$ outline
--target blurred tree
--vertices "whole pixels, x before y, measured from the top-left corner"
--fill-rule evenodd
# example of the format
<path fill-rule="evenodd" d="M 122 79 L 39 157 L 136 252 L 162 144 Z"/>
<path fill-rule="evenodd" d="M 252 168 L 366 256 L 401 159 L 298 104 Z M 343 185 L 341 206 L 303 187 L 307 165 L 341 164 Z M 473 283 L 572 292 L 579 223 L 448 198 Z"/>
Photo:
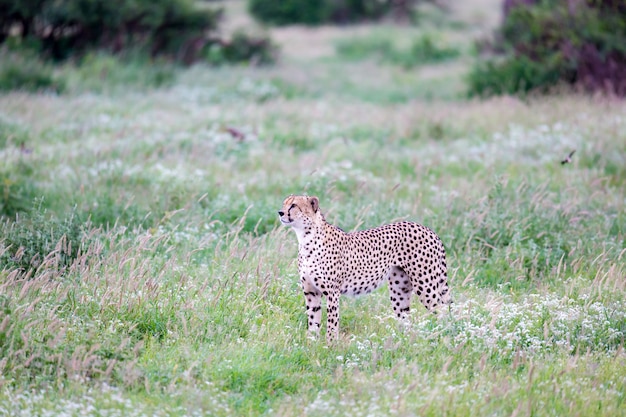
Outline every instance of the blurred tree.
<path fill-rule="evenodd" d="M 176 55 L 180 50 L 188 52 L 209 32 L 216 30 L 221 11 L 217 10 L 198 9 L 192 0 L 121 0 L 117 1 L 99 0 L 0 0 L 0 42 L 5 42 L 9 37 L 14 38 L 17 43 L 24 42 L 37 46 L 40 52 L 55 59 L 63 59 L 82 52 L 90 48 L 99 48 L 117 52 L 124 49 L 145 49 L 153 55 Z"/>
<path fill-rule="evenodd" d="M 515 93 L 537 89 L 545 90 L 559 83 L 575 84 L 589 91 L 601 90 L 626 97 L 626 0 L 506 0 L 503 6 L 504 18 L 499 34 L 498 49 L 506 52 L 504 59 L 478 64 L 470 76 L 470 93 L 477 94 Z"/>
<path fill-rule="evenodd" d="M 402 22 L 411 21 L 415 7 L 418 3 L 430 2 L 441 6 L 443 0 L 248 0 L 248 7 L 252 15 L 261 22 L 276 25 L 301 24 L 346 23 L 368 20 L 377 20 L 390 15 L 397 21 Z"/>
<path fill-rule="evenodd" d="M 314 25 L 323 23 L 329 18 L 330 10 L 329 1 L 325 0 L 248 0 L 248 8 L 251 14 L 258 20 L 264 23 L 275 25 L 285 25 L 299 23 Z"/>

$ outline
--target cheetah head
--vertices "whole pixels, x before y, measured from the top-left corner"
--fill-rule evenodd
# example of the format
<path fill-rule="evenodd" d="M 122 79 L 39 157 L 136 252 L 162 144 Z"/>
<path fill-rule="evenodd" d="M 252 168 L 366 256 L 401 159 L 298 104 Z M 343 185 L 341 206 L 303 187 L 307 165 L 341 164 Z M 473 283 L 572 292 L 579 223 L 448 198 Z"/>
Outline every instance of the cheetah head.
<path fill-rule="evenodd" d="M 278 211 L 281 223 L 299 229 L 309 226 L 318 221 L 318 218 L 321 218 L 321 214 L 319 210 L 319 198 L 312 196 L 299 196 L 291 195 L 284 200 L 282 209 Z"/>

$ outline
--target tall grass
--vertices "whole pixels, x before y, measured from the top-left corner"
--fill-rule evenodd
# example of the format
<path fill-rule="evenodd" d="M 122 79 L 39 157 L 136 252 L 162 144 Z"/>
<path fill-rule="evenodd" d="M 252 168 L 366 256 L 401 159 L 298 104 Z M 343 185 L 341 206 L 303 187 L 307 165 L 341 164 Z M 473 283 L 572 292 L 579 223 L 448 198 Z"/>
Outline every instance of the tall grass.
<path fill-rule="evenodd" d="M 625 380 L 626 286 L 624 151 L 626 124 L 624 103 L 609 98 L 576 96 L 450 102 L 446 91 L 432 102 L 365 100 L 371 86 L 358 84 L 341 91 L 323 71 L 340 64 L 319 60 L 254 72 L 247 68 L 215 69 L 197 67 L 177 72 L 169 89 L 138 87 L 99 93 L 71 90 L 63 97 L 15 92 L 0 97 L 1 129 L 9 133 L 0 150 L 13 178 L 34 187 L 28 192 L 12 189 L 11 193 L 29 203 L 19 213 L 4 213 L 0 240 L 0 415 L 312 415 L 620 415 L 624 405 Z M 297 239 L 275 219 L 283 197 L 291 193 L 318 194 L 326 219 L 349 231 L 404 219 L 417 221 L 436 229 L 447 249 L 451 291 L 455 302 L 448 313 L 432 316 L 415 300 L 407 326 L 395 322 L 385 288 L 363 298 L 342 300 L 339 342 L 332 345 L 306 338 L 306 322 L 296 263 Z M 294 67 L 321 83 L 315 89 L 294 77 Z M 397 79 L 377 79 L 382 92 L 397 88 Z M 578 149 L 571 164 L 559 163 L 572 149 Z M 43 196 L 43 206 L 33 210 L 32 200 Z"/>

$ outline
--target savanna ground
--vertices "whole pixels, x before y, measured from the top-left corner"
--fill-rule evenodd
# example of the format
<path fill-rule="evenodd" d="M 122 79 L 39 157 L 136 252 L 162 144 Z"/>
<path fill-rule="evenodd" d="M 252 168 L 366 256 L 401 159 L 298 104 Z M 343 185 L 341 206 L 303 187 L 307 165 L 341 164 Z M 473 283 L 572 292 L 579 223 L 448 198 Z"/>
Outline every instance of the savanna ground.
<path fill-rule="evenodd" d="M 64 95 L 10 93 L 0 96 L 1 163 L 44 198 L 37 201 L 19 237 L 25 242 L 54 236 L 51 225 L 83 240 L 64 265 L 66 238 L 26 276 L 8 260 L 0 276 L 0 415 L 23 416 L 255 415 L 308 416 L 518 415 L 623 416 L 626 393 L 626 250 L 626 103 L 617 99 L 562 93 L 548 97 L 464 99 L 464 76 L 472 61 L 472 38 L 486 34 L 499 20 L 496 0 L 464 1 L 448 17 L 431 10 L 421 26 L 410 28 L 385 25 L 311 29 L 289 28 L 274 30 L 271 36 L 284 47 L 281 63 L 271 68 L 197 66 L 176 72 L 173 84 L 158 89 L 104 81 L 86 89 L 79 81 Z M 447 248 L 450 286 L 455 302 L 448 313 L 432 316 L 414 300 L 410 325 L 405 330 L 394 321 L 386 288 L 361 299 L 342 298 L 339 343 L 307 340 L 303 301 L 297 276 L 295 235 L 280 226 L 275 212 L 289 193 L 318 195 L 327 219 L 349 231 L 407 218 L 435 228 Z M 460 55 L 443 63 L 410 67 L 337 53 L 340 47 L 385 38 L 398 48 L 424 33 L 459 49 Z M 18 262 L 21 255 L 8 245 L 20 227 L 4 222 L 1 255 Z M 229 25 L 250 24 L 236 2 Z M 576 148 L 572 163 L 561 166 L 560 160 Z M 245 135 L 241 140 L 226 130 L 233 126 Z"/>

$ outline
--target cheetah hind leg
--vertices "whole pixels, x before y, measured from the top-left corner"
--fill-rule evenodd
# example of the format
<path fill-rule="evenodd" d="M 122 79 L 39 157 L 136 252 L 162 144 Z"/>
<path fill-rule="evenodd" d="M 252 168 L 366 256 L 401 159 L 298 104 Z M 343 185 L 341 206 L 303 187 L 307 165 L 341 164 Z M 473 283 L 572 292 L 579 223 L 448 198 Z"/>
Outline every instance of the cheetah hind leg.
<path fill-rule="evenodd" d="M 453 301 L 450 295 L 449 288 L 447 283 L 447 279 L 445 272 L 440 277 L 438 282 L 431 282 L 429 287 L 431 291 L 422 291 L 422 296 L 426 295 L 424 298 L 420 297 L 420 298 L 428 310 L 432 313 L 440 317 L 452 314 L 452 305 Z M 428 297 L 429 293 L 432 297 Z"/>
<path fill-rule="evenodd" d="M 410 303 L 413 286 L 411 280 L 405 271 L 401 268 L 393 265 L 387 273 L 386 277 L 389 283 L 390 298 L 395 316 L 401 323 L 406 323 L 410 309 Z"/>

